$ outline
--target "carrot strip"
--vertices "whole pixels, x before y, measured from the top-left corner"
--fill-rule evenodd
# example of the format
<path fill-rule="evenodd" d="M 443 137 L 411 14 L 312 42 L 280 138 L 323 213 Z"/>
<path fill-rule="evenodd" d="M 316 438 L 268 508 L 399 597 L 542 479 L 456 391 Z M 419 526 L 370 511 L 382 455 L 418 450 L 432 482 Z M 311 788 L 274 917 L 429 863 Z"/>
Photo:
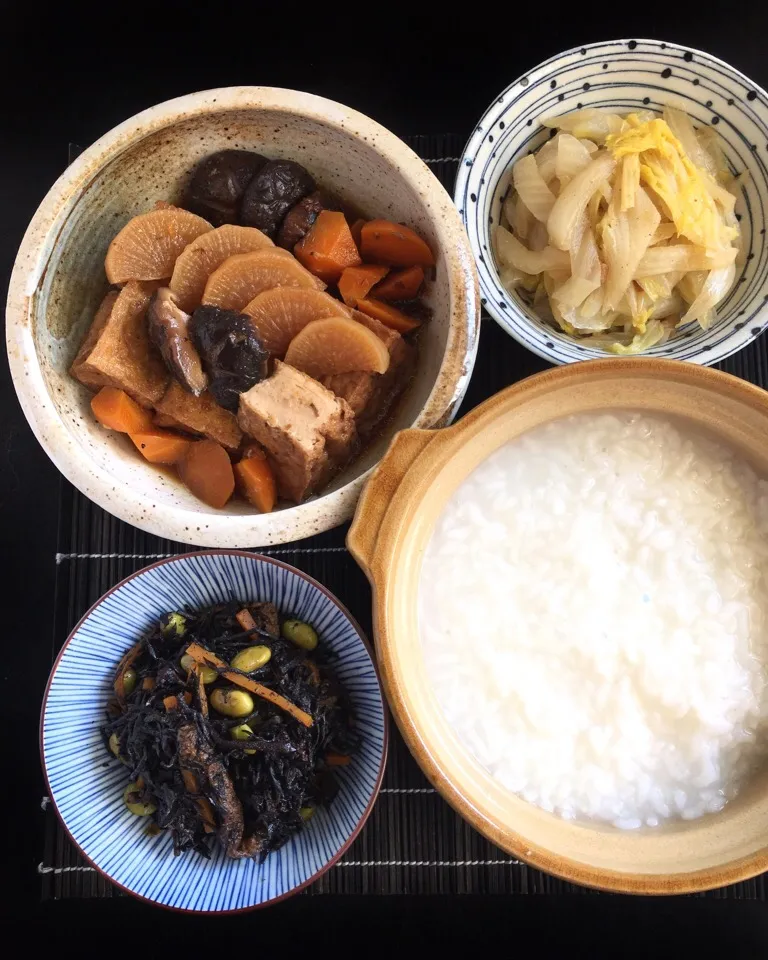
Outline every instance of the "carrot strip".
<path fill-rule="evenodd" d="M 201 712 L 204 717 L 208 718 L 208 702 L 202 675 L 202 671 L 200 665 L 195 661 L 192 666 L 191 671 L 195 676 L 197 680 L 197 689 Z"/>
<path fill-rule="evenodd" d="M 233 670 L 224 670 L 223 676 L 235 684 L 263 698 L 291 715 L 306 727 L 312 726 L 314 721 L 310 715 L 282 696 L 269 688 Z"/>
<path fill-rule="evenodd" d="M 420 326 L 420 321 L 414 319 L 390 304 L 371 298 L 358 300 L 357 309 L 400 333 L 404 334 L 416 329 Z"/>
<path fill-rule="evenodd" d="M 152 677 L 145 677 L 142 682 L 142 689 L 149 691 L 153 690 L 155 686 L 155 679 Z"/>
<path fill-rule="evenodd" d="M 239 625 L 246 631 L 252 630 L 256 629 L 256 623 L 250 612 L 247 608 L 244 608 L 236 614 L 236 619 Z"/>
<path fill-rule="evenodd" d="M 213 810 L 207 798 L 201 796 L 197 798 L 196 803 L 200 811 L 206 833 L 212 833 L 215 829 L 215 819 Z M 181 768 L 181 773 L 187 792 L 194 795 L 200 793 L 199 785 L 196 777 L 193 772 L 185 768 Z"/>
<path fill-rule="evenodd" d="M 333 752 L 329 752 L 324 756 L 325 763 L 330 766 L 346 766 L 351 762 L 351 758 L 346 755 L 338 754 Z"/>
<path fill-rule="evenodd" d="M 259 696 L 288 713 L 296 719 L 306 727 L 313 726 L 313 718 L 307 713 L 273 690 L 230 668 L 228 664 L 209 651 L 194 642 L 187 648 L 186 653 L 199 663 L 217 668 L 222 676 L 239 686 Z M 243 625 L 238 613 L 238 622 Z"/>
<path fill-rule="evenodd" d="M 206 798 L 201 797 L 196 801 L 204 823 L 204 832 L 209 833 L 215 832 L 215 820 L 212 806 Z"/>
<path fill-rule="evenodd" d="M 167 712 L 171 712 L 179 707 L 179 699 L 174 695 L 163 698 L 163 704 Z M 184 701 L 188 706 L 191 702 L 191 695 L 188 691 L 183 694 Z"/>
<path fill-rule="evenodd" d="M 309 660 L 305 660 L 304 664 L 309 670 L 313 678 L 313 682 L 316 686 L 320 684 L 320 674 L 319 670 L 317 666 L 314 662 Z"/>
<path fill-rule="evenodd" d="M 125 700 L 124 677 L 125 673 L 132 665 L 138 657 L 143 647 L 143 641 L 137 641 L 124 655 L 119 662 L 117 668 L 113 685 L 119 703 L 121 707 Z"/>

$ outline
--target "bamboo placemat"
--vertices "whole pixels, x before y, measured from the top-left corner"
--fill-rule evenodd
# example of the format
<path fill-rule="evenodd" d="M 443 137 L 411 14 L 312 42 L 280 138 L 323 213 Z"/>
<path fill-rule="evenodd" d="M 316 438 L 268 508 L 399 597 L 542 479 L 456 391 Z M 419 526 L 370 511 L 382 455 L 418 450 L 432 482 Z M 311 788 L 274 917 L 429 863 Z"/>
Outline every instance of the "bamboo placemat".
<path fill-rule="evenodd" d="M 475 832 L 436 794 L 414 762 L 393 723 L 389 757 L 381 795 L 364 830 L 341 861 L 303 895 L 336 894 L 599 894 L 554 878 L 513 859 Z M 154 560 L 182 553 L 191 548 L 144 533 L 102 511 L 62 479 L 56 561 L 55 626 L 52 652 L 54 656 L 78 619 L 111 586 Z M 366 579 L 344 547 L 345 527 L 283 547 L 260 551 L 284 559 L 319 580 L 342 600 L 368 633 L 371 629 L 370 592 Z M 43 899 L 110 897 L 122 895 L 80 858 L 60 827 L 47 798 L 43 798 L 44 840 L 40 871 Z M 508 385 L 547 367 L 546 363 L 514 342 L 484 313 L 477 363 L 461 414 Z M 464 141 L 455 135 L 410 137 L 409 142 L 451 192 Z M 768 350 L 762 338 L 720 365 L 722 369 L 768 388 Z M 703 895 L 711 897 L 766 900 L 766 875 Z"/>

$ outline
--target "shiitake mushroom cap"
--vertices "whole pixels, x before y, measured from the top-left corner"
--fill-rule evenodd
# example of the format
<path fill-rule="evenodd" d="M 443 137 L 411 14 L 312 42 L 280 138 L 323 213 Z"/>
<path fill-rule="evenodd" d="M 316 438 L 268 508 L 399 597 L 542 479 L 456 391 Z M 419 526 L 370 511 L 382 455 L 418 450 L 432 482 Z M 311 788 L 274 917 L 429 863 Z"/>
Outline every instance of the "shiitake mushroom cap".
<path fill-rule="evenodd" d="M 182 203 L 185 208 L 204 217 L 215 226 L 238 222 L 241 200 L 251 180 L 267 162 L 266 158 L 255 152 L 235 149 L 227 149 L 215 153 L 203 159 L 195 169 Z"/>
<path fill-rule="evenodd" d="M 315 190 L 316 186 L 314 179 L 302 165 L 292 160 L 270 160 L 264 164 L 248 186 L 243 196 L 240 212 L 240 221 L 243 225 L 256 227 L 272 238 L 276 236 L 279 226 L 288 212 L 296 203 Z"/>
<path fill-rule="evenodd" d="M 204 305 L 197 308 L 192 315 L 189 326 L 191 337 L 202 359 L 203 365 L 209 379 L 209 391 L 221 406 L 233 412 L 237 412 L 240 394 L 267 376 L 269 356 L 250 318 L 242 314 L 210 305 Z"/>

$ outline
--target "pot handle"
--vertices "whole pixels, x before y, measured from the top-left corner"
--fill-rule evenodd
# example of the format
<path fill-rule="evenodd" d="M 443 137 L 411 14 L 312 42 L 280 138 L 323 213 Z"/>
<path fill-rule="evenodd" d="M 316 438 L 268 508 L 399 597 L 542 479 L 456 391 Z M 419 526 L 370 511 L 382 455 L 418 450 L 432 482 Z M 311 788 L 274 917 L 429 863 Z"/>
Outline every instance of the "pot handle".
<path fill-rule="evenodd" d="M 443 430 L 408 429 L 400 432 L 396 435 L 363 490 L 356 509 L 352 524 L 346 538 L 347 548 L 368 577 L 371 578 L 371 566 L 381 525 L 389 505 L 409 468 L 421 453 Z"/>

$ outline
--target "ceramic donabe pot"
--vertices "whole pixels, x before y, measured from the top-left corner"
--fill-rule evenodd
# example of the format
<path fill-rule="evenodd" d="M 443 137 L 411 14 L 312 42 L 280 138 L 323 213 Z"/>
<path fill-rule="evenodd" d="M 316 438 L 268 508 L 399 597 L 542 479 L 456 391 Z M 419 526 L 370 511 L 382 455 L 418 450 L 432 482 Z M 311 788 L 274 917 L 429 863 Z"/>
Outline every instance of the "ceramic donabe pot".
<path fill-rule="evenodd" d="M 262 87 L 233 87 L 200 92 L 159 104 L 123 122 L 82 153 L 53 186 L 30 223 L 17 256 L 9 288 L 6 329 L 10 369 L 22 409 L 43 448 L 68 480 L 103 509 L 153 535 L 208 547 L 252 547 L 288 542 L 325 531 L 349 519 L 364 482 L 396 431 L 405 427 L 436 427 L 450 423 L 467 388 L 476 353 L 479 329 L 479 302 L 475 266 L 462 223 L 448 194 L 421 159 L 398 138 L 374 121 L 340 104 L 302 92 Z M 177 200 L 197 161 L 223 148 L 252 150 L 274 159 L 301 160 L 321 186 L 370 217 L 383 217 L 408 224 L 426 239 L 436 256 L 435 276 L 424 296 L 434 315 L 420 333 L 417 374 L 374 439 L 318 496 L 262 515 L 242 499 L 232 499 L 222 510 L 206 506 L 171 475 L 142 460 L 128 437 L 102 428 L 91 414 L 89 391 L 70 376 L 68 370 L 106 288 L 103 259 L 114 235 L 134 215 L 146 212 L 158 201 Z"/>
<path fill-rule="evenodd" d="M 385 691 L 397 723 L 420 766 L 439 792 L 471 825 L 504 850 L 545 871 L 574 882 L 606 890 L 658 894 L 698 891 L 745 879 L 768 869 L 768 769 L 757 775 L 721 812 L 688 822 L 671 822 L 659 828 L 627 832 L 594 823 L 565 821 L 530 804 L 506 790 L 464 748 L 446 720 L 428 680 L 419 635 L 417 597 L 422 559 L 436 522 L 450 496 L 475 467 L 506 442 L 543 423 L 571 414 L 621 408 L 682 418 L 735 449 L 763 475 L 768 477 L 768 394 L 750 384 L 715 370 L 673 361 L 626 359 L 592 361 L 547 371 L 500 392 L 450 428 L 437 431 L 410 430 L 399 433 L 362 494 L 347 544 L 373 585 L 375 641 Z"/>

